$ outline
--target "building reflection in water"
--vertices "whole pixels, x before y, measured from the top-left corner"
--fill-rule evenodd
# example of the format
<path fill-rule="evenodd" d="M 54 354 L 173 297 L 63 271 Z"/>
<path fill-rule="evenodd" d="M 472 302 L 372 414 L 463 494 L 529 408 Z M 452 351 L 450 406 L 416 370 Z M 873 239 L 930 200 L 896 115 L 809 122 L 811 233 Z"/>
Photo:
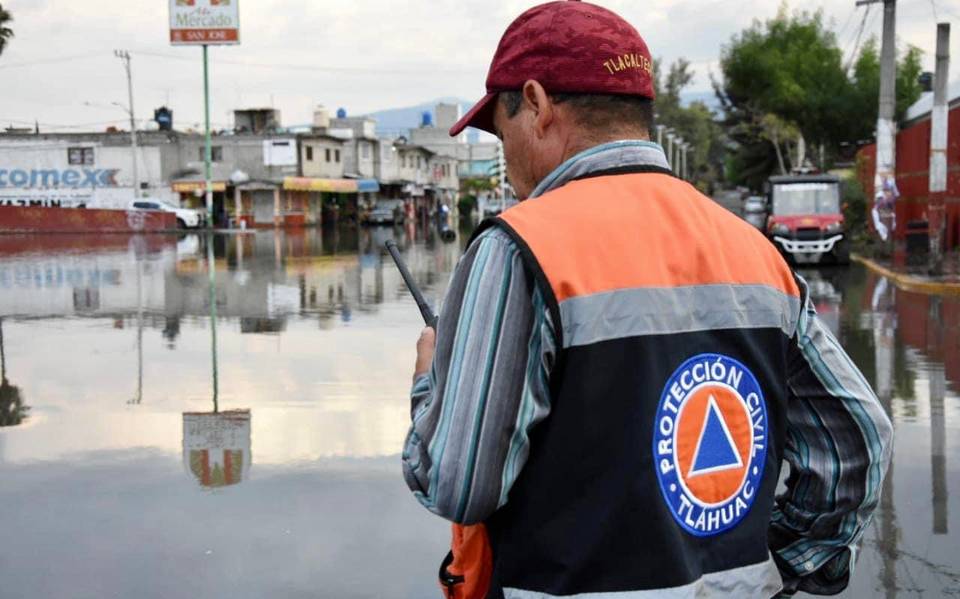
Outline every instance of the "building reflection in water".
<path fill-rule="evenodd" d="M 232 410 L 220 412 L 191 412 L 183 413 L 183 462 L 188 473 L 204 488 L 214 488 L 238 484 L 246 479 L 252 462 L 251 445 L 251 414 L 249 410 Z"/>

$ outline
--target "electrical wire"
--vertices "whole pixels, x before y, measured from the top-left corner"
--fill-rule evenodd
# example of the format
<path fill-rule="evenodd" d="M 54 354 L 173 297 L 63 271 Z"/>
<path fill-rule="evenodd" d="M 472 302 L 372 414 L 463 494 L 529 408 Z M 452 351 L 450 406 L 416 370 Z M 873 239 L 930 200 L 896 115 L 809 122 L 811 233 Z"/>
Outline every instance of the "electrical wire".
<path fill-rule="evenodd" d="M 217 64 L 257 68 L 283 69 L 316 72 L 352 73 L 389 74 L 421 74 L 442 72 L 447 73 L 463 73 L 465 69 L 449 67 L 436 67 L 413 69 L 391 68 L 341 67 L 305 65 L 300 64 L 251 62 L 219 59 L 210 59 L 210 63 Z M 193 62 L 197 60 L 193 57 L 149 51 L 138 50 L 131 53 L 135 55 Z"/>
<path fill-rule="evenodd" d="M 840 30 L 838 30 L 837 37 L 838 39 L 842 37 L 846 31 L 851 21 L 853 16 L 856 12 L 856 5 L 850 11 L 846 20 L 844 24 Z"/>
<path fill-rule="evenodd" d="M 844 67 L 844 71 L 848 71 L 855 60 L 859 48 L 862 35 L 866 26 L 866 22 L 869 15 L 872 5 L 868 4 L 863 16 L 856 38 L 853 49 Z"/>
<path fill-rule="evenodd" d="M 53 64 L 93 58 L 98 57 L 107 56 L 102 52 L 91 53 L 64 57 L 22 62 L 18 63 L 0 64 L 0 69 L 11 69 L 35 66 L 40 65 Z"/>

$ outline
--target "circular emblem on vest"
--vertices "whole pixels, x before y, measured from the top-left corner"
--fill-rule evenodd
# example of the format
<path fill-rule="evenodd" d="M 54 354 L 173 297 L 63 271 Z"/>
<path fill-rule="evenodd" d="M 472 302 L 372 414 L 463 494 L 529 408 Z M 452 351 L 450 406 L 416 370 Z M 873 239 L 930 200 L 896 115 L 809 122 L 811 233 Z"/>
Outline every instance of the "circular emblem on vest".
<path fill-rule="evenodd" d="M 662 393 L 654 424 L 653 447 L 654 465 L 663 496 L 676 522 L 689 533 L 701 537 L 716 535 L 735 527 L 748 513 L 755 499 L 762 478 L 768 442 L 766 407 L 762 391 L 754 375 L 740 362 L 724 355 L 705 353 L 689 358 L 668 379 Z"/>

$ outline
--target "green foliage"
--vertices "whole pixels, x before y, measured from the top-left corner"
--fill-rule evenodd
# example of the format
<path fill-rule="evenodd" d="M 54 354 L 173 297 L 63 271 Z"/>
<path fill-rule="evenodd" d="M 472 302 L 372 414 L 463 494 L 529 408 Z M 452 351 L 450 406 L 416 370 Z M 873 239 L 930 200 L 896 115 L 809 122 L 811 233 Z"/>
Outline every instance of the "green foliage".
<path fill-rule="evenodd" d="M 723 179 L 724 148 L 722 142 L 722 132 L 713 112 L 703 102 L 694 102 L 685 107 L 680 103 L 681 92 L 693 81 L 694 73 L 690 68 L 690 62 L 683 58 L 679 58 L 671 64 L 664 78 L 659 68 L 660 60 L 654 61 L 655 72 L 654 80 L 656 99 L 655 107 L 657 124 L 672 128 L 681 137 L 693 147 L 687 154 L 688 170 L 691 181 L 703 191 L 710 192 L 715 185 Z"/>
<path fill-rule="evenodd" d="M 0 4 L 0 53 L 1 55 L 12 37 L 14 37 L 14 31 L 8 26 L 13 20 L 11 13 L 3 8 L 2 4 Z"/>
<path fill-rule="evenodd" d="M 909 46 L 905 55 L 898 59 L 896 75 L 896 108 L 895 117 L 898 122 L 902 121 L 908 108 L 920 98 L 922 91 L 919 81 L 919 77 L 923 70 L 921 63 L 923 51 L 914 46 Z"/>
<path fill-rule="evenodd" d="M 815 164 L 819 161 L 819 149 L 823 147 L 824 163 L 816 165 L 826 170 L 840 148 L 872 137 L 877 120 L 880 71 L 879 55 L 876 39 L 866 41 L 848 73 L 835 36 L 824 23 L 822 12 L 798 11 L 791 13 L 784 3 L 776 17 L 765 22 L 756 21 L 721 49 L 722 80 L 713 84 L 725 109 L 727 126 L 733 145 L 733 157 L 727 161 L 728 181 L 758 189 L 767 176 L 780 169 L 780 161 L 788 170 L 792 165 L 789 149 L 800 133 L 807 143 L 808 155 Z M 896 117 L 899 121 L 921 92 L 917 78 L 921 71 L 921 50 L 911 46 L 898 60 Z M 773 152 L 773 158 L 763 159 L 763 154 Z"/>
<path fill-rule="evenodd" d="M 476 207 L 477 203 L 477 196 L 472 194 L 462 194 L 458 202 L 458 210 L 461 217 L 462 218 L 471 214 Z"/>
<path fill-rule="evenodd" d="M 867 217 L 868 213 L 866 195 L 859 180 L 855 175 L 855 171 L 848 175 L 841 181 L 841 198 L 846 227 L 850 236 L 856 239 L 867 231 Z"/>
<path fill-rule="evenodd" d="M 824 27 L 822 14 L 802 11 L 789 15 L 783 7 L 777 17 L 764 23 L 755 21 L 751 27 L 733 38 L 721 51 L 721 64 L 724 80 L 724 92 L 731 103 L 758 113 L 774 113 L 781 119 L 795 124 L 808 141 L 815 143 L 828 140 L 835 129 L 843 124 L 844 116 L 837 103 L 845 96 L 849 84 L 842 65 L 842 55 L 833 33 Z"/>

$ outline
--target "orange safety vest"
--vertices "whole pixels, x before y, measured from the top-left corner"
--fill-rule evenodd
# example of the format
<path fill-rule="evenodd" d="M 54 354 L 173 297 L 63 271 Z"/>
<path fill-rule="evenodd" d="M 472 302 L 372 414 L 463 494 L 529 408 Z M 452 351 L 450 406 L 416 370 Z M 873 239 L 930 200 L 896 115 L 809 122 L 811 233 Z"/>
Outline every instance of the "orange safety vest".
<path fill-rule="evenodd" d="M 529 457 L 510 492 L 507 503 L 481 525 L 455 528 L 451 554 L 440 573 L 448 597 L 551 597 L 604 591 L 612 597 L 654 597 L 668 588 L 700 597 L 732 591 L 738 596 L 773 596 L 782 584 L 766 543 L 785 440 L 787 352 L 799 314 L 801 295 L 794 276 L 774 247 L 757 231 L 668 172 L 647 166 L 593 174 L 515 206 L 479 228 L 502 227 L 515 241 L 545 295 L 558 337 L 559 354 L 551 375 L 551 414 L 531 432 Z"/>

